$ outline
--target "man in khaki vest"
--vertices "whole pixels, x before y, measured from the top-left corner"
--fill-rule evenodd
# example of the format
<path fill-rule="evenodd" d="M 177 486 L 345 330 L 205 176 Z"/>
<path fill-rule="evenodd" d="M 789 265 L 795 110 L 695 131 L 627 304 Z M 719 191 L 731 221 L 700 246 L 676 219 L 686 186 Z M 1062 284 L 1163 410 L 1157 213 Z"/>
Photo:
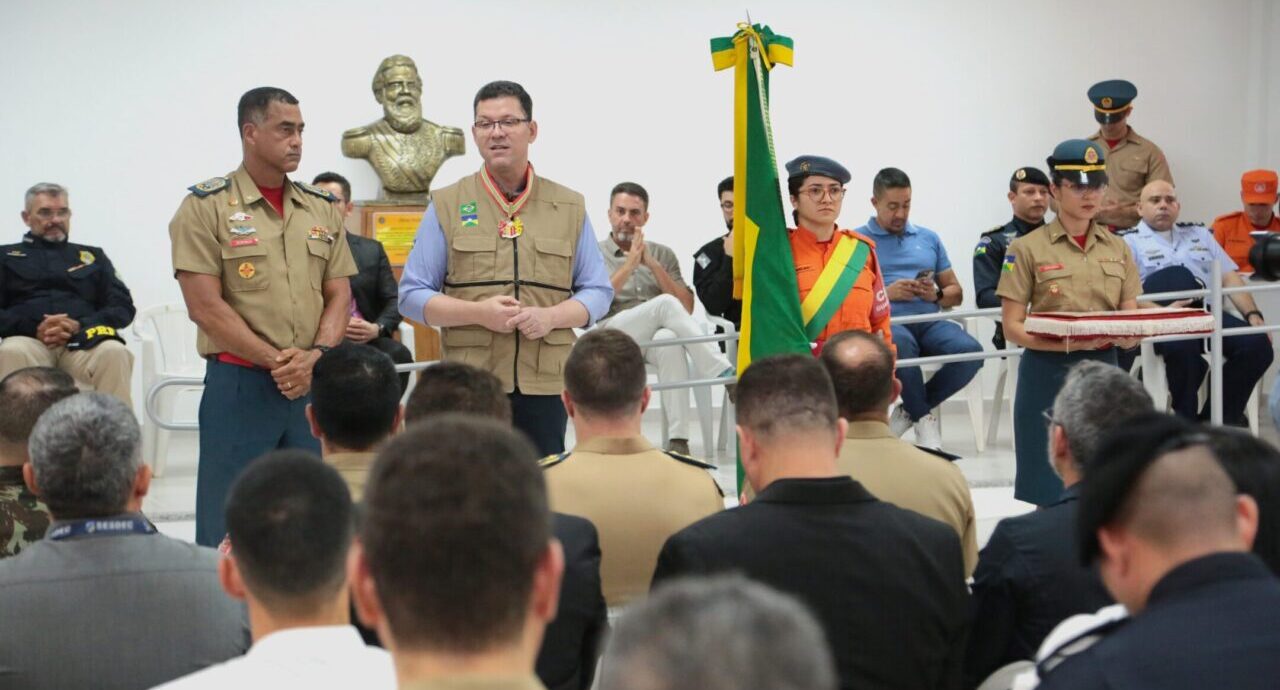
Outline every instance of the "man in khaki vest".
<path fill-rule="evenodd" d="M 563 452 L 567 418 L 558 398 L 563 386 L 562 368 L 575 339 L 573 328 L 588 326 L 604 316 L 614 298 L 608 271 L 596 243 L 581 194 L 536 175 L 528 160 L 528 150 L 538 134 L 530 95 L 515 82 L 499 81 L 482 86 L 474 100 L 473 139 L 485 163 L 481 170 L 434 192 L 403 271 L 399 292 L 399 308 L 404 317 L 442 328 L 444 358 L 477 366 L 498 376 L 511 399 L 514 425 L 531 437 L 543 455 Z"/>
<path fill-rule="evenodd" d="M 838 466 L 880 499 L 940 521 L 952 527 L 961 539 L 966 576 L 972 573 L 978 556 L 973 502 L 966 479 L 946 453 L 909 444 L 899 439 L 888 426 L 888 408 L 898 396 L 902 385 L 894 376 L 894 358 L 881 338 L 861 331 L 843 331 L 828 340 L 820 359 L 832 378 L 842 418 L 849 422 L 845 440 L 839 452 Z"/>
<path fill-rule="evenodd" d="M 600 329 L 579 338 L 565 365 L 563 403 L 574 424 L 577 444 L 573 451 L 543 459 L 552 511 L 587 517 L 598 527 L 603 557 L 601 571 L 606 601 L 610 607 L 622 606 L 648 590 L 660 549 L 669 536 L 700 519 L 723 509 L 723 494 L 710 472 L 714 467 L 680 454 L 660 451 L 641 435 L 641 417 L 650 400 L 642 352 L 634 340 L 618 329 Z"/>
<path fill-rule="evenodd" d="M 243 155 L 242 165 L 231 174 L 193 185 L 170 223 L 173 267 L 190 316 L 199 328 L 196 348 L 208 361 L 199 414 L 200 451 L 196 501 L 196 539 L 200 545 L 215 546 L 224 538 L 223 506 L 233 480 L 252 459 L 277 448 L 301 448 L 318 454 L 321 449 L 306 419 L 313 366 L 323 352 L 342 342 L 350 315 L 350 276 L 357 273 L 333 194 L 287 177 L 300 163 L 304 124 L 297 99 L 282 88 L 258 87 L 243 94 L 237 108 Z"/>

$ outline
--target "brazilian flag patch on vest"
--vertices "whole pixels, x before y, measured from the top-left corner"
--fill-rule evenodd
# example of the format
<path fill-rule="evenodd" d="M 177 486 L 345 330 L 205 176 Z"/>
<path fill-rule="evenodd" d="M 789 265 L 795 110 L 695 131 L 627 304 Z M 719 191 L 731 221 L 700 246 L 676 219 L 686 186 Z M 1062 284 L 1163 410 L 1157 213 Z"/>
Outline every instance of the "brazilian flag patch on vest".
<path fill-rule="evenodd" d="M 479 226 L 476 201 L 471 201 L 459 205 L 459 212 L 463 227 L 475 227 Z"/>

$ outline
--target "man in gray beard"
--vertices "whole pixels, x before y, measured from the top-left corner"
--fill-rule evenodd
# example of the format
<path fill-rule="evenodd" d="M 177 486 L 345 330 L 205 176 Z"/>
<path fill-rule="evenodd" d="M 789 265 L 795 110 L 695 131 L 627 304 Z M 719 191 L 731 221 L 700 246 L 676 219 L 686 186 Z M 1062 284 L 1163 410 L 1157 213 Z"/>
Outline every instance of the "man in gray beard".
<path fill-rule="evenodd" d="M 384 108 L 384 117 L 370 125 L 347 130 L 342 137 L 342 151 L 345 157 L 367 159 L 381 179 L 380 199 L 426 204 L 431 181 L 445 160 L 464 153 L 465 139 L 462 129 L 438 125 L 422 118 L 421 100 L 423 84 L 413 59 L 402 55 L 394 55 L 382 60 L 371 85 L 376 99 Z"/>

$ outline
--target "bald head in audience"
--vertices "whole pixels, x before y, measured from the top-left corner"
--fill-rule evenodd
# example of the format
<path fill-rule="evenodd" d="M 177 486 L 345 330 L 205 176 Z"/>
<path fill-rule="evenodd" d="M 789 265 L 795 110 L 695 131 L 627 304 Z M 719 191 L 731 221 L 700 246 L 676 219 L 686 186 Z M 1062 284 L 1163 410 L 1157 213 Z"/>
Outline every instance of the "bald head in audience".
<path fill-rule="evenodd" d="M 1249 551 L 1258 528 L 1258 508 L 1253 498 L 1240 493 L 1213 453 L 1208 436 L 1191 428 L 1145 445 L 1137 437 L 1159 433 L 1160 416 L 1148 415 L 1132 420 L 1133 432 L 1112 435 L 1103 451 L 1116 456 L 1095 469 L 1083 486 L 1079 524 L 1083 560 L 1096 561 L 1107 589 L 1134 614 L 1143 610 L 1154 585 L 1178 565 L 1216 553 Z"/>

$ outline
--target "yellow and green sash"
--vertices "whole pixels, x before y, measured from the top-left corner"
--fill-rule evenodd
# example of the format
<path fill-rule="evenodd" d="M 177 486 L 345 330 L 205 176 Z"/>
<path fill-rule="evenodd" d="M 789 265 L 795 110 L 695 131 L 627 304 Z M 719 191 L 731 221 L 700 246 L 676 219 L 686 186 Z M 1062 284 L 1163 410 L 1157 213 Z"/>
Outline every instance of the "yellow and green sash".
<path fill-rule="evenodd" d="M 815 341 L 838 311 L 863 271 L 870 255 L 869 245 L 849 235 L 841 235 L 832 254 L 811 290 L 801 304 L 801 311 L 806 335 L 810 341 Z"/>

